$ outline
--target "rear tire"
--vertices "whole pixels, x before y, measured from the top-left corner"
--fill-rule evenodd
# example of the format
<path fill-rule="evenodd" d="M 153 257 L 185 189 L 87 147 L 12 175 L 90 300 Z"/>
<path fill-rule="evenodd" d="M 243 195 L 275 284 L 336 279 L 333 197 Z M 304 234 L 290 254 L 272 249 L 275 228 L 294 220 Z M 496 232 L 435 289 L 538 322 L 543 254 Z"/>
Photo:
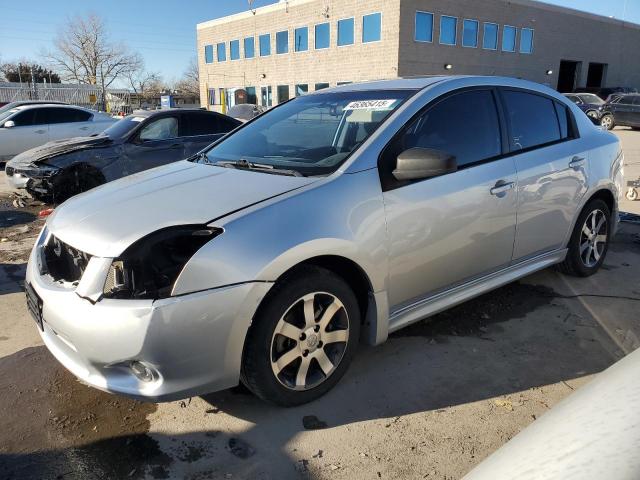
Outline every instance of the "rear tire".
<path fill-rule="evenodd" d="M 615 126 L 615 124 L 613 116 L 609 114 L 607 114 L 602 117 L 600 121 L 600 125 L 606 130 L 612 130 Z"/>
<path fill-rule="evenodd" d="M 568 251 L 565 260 L 558 265 L 558 269 L 563 273 L 573 276 L 586 277 L 596 273 L 604 261 L 608 250 L 611 234 L 611 214 L 609 208 L 605 202 L 599 199 L 593 199 L 585 206 L 578 218 L 568 244 Z"/>
<path fill-rule="evenodd" d="M 344 280 L 328 270 L 314 266 L 301 266 L 276 283 L 260 307 L 248 332 L 243 354 L 241 381 L 258 397 L 268 402 L 287 407 L 303 404 L 319 398 L 333 387 L 345 373 L 355 353 L 359 339 L 361 316 L 356 296 Z"/>

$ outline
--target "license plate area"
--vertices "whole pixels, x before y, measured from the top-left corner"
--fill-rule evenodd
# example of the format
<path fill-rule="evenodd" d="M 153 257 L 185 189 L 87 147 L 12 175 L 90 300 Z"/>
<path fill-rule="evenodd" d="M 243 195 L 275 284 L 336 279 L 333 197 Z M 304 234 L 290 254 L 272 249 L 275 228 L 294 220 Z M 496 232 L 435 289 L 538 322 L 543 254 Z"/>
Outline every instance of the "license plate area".
<path fill-rule="evenodd" d="M 43 304 L 42 299 L 38 295 L 30 284 L 26 282 L 25 286 L 25 290 L 27 303 L 27 307 L 30 313 L 34 319 L 40 330 L 43 331 L 43 320 L 42 316 Z"/>

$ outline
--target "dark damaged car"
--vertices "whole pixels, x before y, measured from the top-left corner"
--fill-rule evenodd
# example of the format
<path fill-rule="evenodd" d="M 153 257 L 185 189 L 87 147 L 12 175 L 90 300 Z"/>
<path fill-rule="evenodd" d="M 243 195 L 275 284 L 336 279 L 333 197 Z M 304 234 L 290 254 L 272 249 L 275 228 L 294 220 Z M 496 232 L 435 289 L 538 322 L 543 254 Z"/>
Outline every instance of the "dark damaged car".
<path fill-rule="evenodd" d="M 190 157 L 242 123 L 237 120 L 215 112 L 193 109 L 174 109 L 154 112 L 137 112 L 116 123 L 101 134 L 89 137 L 80 137 L 51 142 L 18 155 L 7 163 L 6 172 L 9 183 L 16 187 L 25 187 L 35 198 L 48 202 L 59 203 L 74 195 L 119 178 Z M 15 179 L 22 179 L 22 185 L 16 185 Z"/>

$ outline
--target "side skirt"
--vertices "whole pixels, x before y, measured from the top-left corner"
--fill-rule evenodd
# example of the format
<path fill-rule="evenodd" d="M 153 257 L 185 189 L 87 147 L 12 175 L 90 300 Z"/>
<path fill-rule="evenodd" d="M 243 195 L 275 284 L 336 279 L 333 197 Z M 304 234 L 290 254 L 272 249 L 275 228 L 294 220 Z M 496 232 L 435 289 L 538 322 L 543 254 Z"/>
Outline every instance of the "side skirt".
<path fill-rule="evenodd" d="M 438 313 L 489 291 L 497 288 L 542 269 L 564 261 L 568 249 L 562 249 L 540 255 L 480 278 L 473 280 L 404 307 L 391 313 L 389 320 L 389 334 L 420 320 Z"/>

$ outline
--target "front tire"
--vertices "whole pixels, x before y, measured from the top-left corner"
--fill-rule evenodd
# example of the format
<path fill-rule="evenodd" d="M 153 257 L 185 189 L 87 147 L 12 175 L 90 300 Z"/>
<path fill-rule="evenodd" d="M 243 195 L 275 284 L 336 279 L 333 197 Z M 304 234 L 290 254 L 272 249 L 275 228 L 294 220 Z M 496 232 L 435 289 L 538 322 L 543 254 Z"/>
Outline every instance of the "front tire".
<path fill-rule="evenodd" d="M 605 202 L 598 198 L 589 202 L 582 211 L 576 223 L 568 245 L 568 252 L 566 258 L 558 267 L 561 272 L 573 276 L 586 277 L 596 273 L 604 261 L 609 247 L 611 232 L 611 214 L 609 208 Z"/>
<path fill-rule="evenodd" d="M 255 317 L 246 339 L 242 365 L 241 380 L 253 393 L 263 400 L 286 407 L 303 404 L 319 398 L 334 386 L 345 373 L 355 353 L 359 339 L 360 311 L 355 294 L 342 278 L 323 268 L 303 265 L 276 283 L 264 301 Z"/>
<path fill-rule="evenodd" d="M 615 124 L 613 116 L 609 114 L 606 114 L 601 118 L 600 123 L 601 127 L 602 127 L 606 130 L 612 130 L 615 126 Z"/>

